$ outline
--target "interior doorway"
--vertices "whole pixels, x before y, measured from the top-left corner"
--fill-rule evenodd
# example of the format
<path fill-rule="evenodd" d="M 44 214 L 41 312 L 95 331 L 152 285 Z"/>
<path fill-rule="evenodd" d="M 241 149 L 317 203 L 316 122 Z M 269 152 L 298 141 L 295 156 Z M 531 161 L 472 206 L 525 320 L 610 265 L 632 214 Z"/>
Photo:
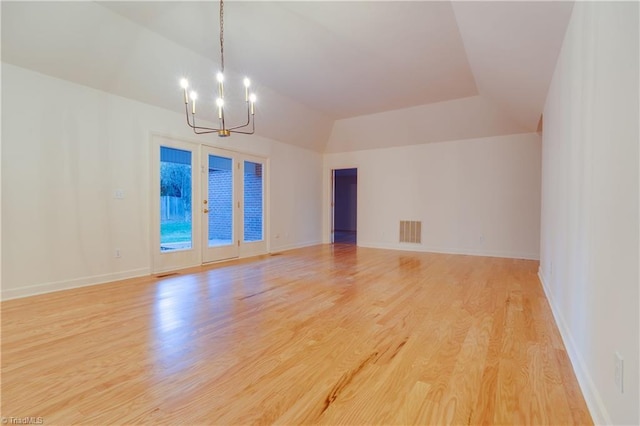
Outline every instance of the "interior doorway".
<path fill-rule="evenodd" d="M 342 244 L 351 244 L 355 245 L 357 242 L 357 168 L 351 168 L 347 169 L 337 169 L 333 170 L 332 225 L 332 242 Z"/>

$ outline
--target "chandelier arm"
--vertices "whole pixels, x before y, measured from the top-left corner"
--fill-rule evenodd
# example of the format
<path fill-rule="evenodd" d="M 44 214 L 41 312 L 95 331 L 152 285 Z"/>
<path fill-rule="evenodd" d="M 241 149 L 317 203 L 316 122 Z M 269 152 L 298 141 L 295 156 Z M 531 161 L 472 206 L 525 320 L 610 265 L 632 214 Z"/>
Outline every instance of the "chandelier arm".
<path fill-rule="evenodd" d="M 197 126 L 188 122 L 190 128 L 191 127 L 197 134 L 196 130 L 205 130 L 207 131 L 203 133 L 207 133 L 216 132 L 220 130 L 220 129 L 205 127 L 201 126 Z"/>
<path fill-rule="evenodd" d="M 232 133 L 237 133 L 242 134 L 251 135 L 255 133 L 255 120 L 253 120 L 252 123 L 252 128 L 251 132 L 247 132 L 236 130 L 231 130 Z"/>
<path fill-rule="evenodd" d="M 195 119 L 195 117 L 193 117 L 193 125 L 190 121 L 189 118 L 188 109 L 188 105 L 185 106 L 186 112 L 186 119 L 188 126 L 192 128 L 196 134 L 200 134 L 218 132 L 220 129 L 206 127 L 200 126 L 196 126 Z M 198 132 L 198 130 L 206 130 L 203 132 Z"/>
<path fill-rule="evenodd" d="M 194 129 L 194 133 L 197 134 L 202 134 L 217 133 L 218 131 L 219 130 L 212 129 L 205 131 L 197 131 L 195 127 Z"/>
<path fill-rule="evenodd" d="M 216 132 L 221 130 L 223 129 L 209 128 L 210 127 L 196 126 L 194 125 L 189 127 L 195 130 L 204 130 L 208 131 L 205 133 Z"/>
<path fill-rule="evenodd" d="M 249 115 L 247 122 L 244 124 L 229 128 L 228 130 L 232 131 L 236 129 L 238 129 L 249 126 L 251 124 L 251 120 Z"/>
<path fill-rule="evenodd" d="M 253 135 L 255 132 L 254 128 L 251 132 L 246 132 L 234 130 L 235 131 L 231 131 L 231 133 L 243 134 L 248 135 Z"/>
<path fill-rule="evenodd" d="M 250 107 L 248 103 L 247 105 L 247 120 L 246 124 L 241 125 L 230 128 L 229 130 L 233 130 L 242 128 L 248 126 L 250 123 L 251 125 L 251 120 Z M 255 121 L 255 118 L 254 119 Z"/>
<path fill-rule="evenodd" d="M 249 126 L 250 123 L 246 123 L 248 124 L 245 124 L 229 128 L 228 130 L 231 131 L 235 131 L 237 129 L 241 129 L 246 127 Z"/>
<path fill-rule="evenodd" d="M 193 128 L 193 126 L 189 120 L 188 105 L 189 104 L 185 102 L 185 110 L 186 120 L 189 127 Z M 185 91 L 186 93 L 186 88 Z"/>
<path fill-rule="evenodd" d="M 199 130 L 203 130 L 207 131 L 205 133 L 217 132 L 222 129 L 219 129 L 213 128 L 198 126 L 191 126 L 192 129 L 194 129 L 194 131 Z"/>

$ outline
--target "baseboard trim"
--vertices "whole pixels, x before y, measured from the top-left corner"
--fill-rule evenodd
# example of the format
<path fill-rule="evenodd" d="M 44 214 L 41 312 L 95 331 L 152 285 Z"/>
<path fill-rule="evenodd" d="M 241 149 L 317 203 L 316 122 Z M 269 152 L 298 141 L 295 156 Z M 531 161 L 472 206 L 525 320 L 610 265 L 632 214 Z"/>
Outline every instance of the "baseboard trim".
<path fill-rule="evenodd" d="M 150 275 L 150 268 L 141 268 L 121 272 L 106 274 L 61 281 L 40 284 L 14 289 L 1 290 L 0 295 L 0 300 L 4 301 L 14 299 L 21 298 L 71 289 L 107 283 L 110 282 Z"/>
<path fill-rule="evenodd" d="M 531 260 L 539 260 L 539 253 L 518 253 L 503 251 L 480 250 L 470 249 L 447 248 L 435 247 L 430 247 L 418 244 L 390 244 L 366 242 L 359 242 L 356 244 L 360 247 L 384 249 L 420 252 L 426 252 L 446 254 L 466 255 L 491 257 L 509 258 Z"/>
<path fill-rule="evenodd" d="M 14 289 L 4 289 L 0 290 L 0 300 L 4 301 L 55 292 L 65 290 L 107 283 L 120 280 L 148 276 L 152 274 L 151 268 L 140 268 L 137 269 L 107 274 L 84 277 L 68 280 L 38 284 Z M 275 247 L 271 249 L 271 253 L 280 252 L 300 248 L 322 244 L 321 240 L 316 240 L 307 242 Z M 185 267 L 171 268 L 155 271 L 154 274 L 169 272 L 182 269 L 200 266 L 200 264 Z"/>
<path fill-rule="evenodd" d="M 547 299 L 551 308 L 552 313 L 559 330 L 568 355 L 586 403 L 595 424 L 613 424 L 611 419 L 599 393 L 597 387 L 587 369 L 564 318 L 561 313 L 545 280 L 541 269 L 539 268 L 538 273 L 538 277 L 541 283 Z"/>

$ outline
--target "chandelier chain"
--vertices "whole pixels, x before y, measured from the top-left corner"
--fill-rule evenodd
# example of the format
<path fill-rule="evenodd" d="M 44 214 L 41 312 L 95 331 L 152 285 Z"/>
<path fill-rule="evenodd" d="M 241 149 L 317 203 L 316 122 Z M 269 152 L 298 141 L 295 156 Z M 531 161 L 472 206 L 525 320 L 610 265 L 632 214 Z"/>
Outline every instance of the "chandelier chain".
<path fill-rule="evenodd" d="M 220 42 L 221 64 L 221 72 L 224 73 L 224 17 L 223 0 L 221 0 L 220 3 Z"/>

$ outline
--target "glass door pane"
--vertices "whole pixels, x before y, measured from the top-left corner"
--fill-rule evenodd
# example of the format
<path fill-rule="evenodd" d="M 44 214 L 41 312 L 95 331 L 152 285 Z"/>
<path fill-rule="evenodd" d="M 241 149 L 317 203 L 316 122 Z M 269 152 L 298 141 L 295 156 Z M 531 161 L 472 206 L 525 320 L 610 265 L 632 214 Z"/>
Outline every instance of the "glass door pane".
<path fill-rule="evenodd" d="M 160 151 L 160 248 L 162 252 L 192 249 L 193 244 L 193 227 L 191 207 L 192 157 L 190 151 L 161 146 Z"/>
<path fill-rule="evenodd" d="M 150 181 L 151 215 L 151 223 L 152 273 L 158 273 L 193 266 L 200 263 L 201 255 L 201 221 L 198 214 L 200 187 L 199 173 L 194 172 L 200 169 L 200 157 L 197 153 L 198 146 L 193 144 L 161 136 L 153 135 L 152 140 L 153 152 Z"/>
<path fill-rule="evenodd" d="M 202 257 L 203 263 L 238 257 L 238 225 L 239 221 L 238 214 L 239 209 L 237 191 L 239 169 L 238 171 L 237 161 L 231 152 L 203 146 L 203 158 L 205 166 L 202 173 L 203 183 L 202 187 L 203 193 L 202 201 L 203 225 L 203 245 L 204 249 Z"/>
<path fill-rule="evenodd" d="M 243 241 L 248 242 L 263 241 L 263 164 L 249 161 L 244 161 L 244 218 L 244 236 Z"/>
<path fill-rule="evenodd" d="M 207 218 L 208 222 L 208 247 L 230 245 L 234 243 L 233 232 L 234 226 L 233 191 L 233 159 L 214 155 L 208 155 L 208 171 L 206 177 L 208 181 L 208 214 Z"/>
<path fill-rule="evenodd" d="M 240 211 L 240 217 L 241 243 L 239 249 L 239 253 L 240 257 L 245 257 L 263 254 L 267 252 L 266 235 L 265 237 L 266 210 L 265 199 L 267 177 L 266 163 L 265 159 L 244 154 L 239 154 L 239 158 L 241 166 L 241 182 L 240 195 L 242 202 L 242 207 Z"/>

